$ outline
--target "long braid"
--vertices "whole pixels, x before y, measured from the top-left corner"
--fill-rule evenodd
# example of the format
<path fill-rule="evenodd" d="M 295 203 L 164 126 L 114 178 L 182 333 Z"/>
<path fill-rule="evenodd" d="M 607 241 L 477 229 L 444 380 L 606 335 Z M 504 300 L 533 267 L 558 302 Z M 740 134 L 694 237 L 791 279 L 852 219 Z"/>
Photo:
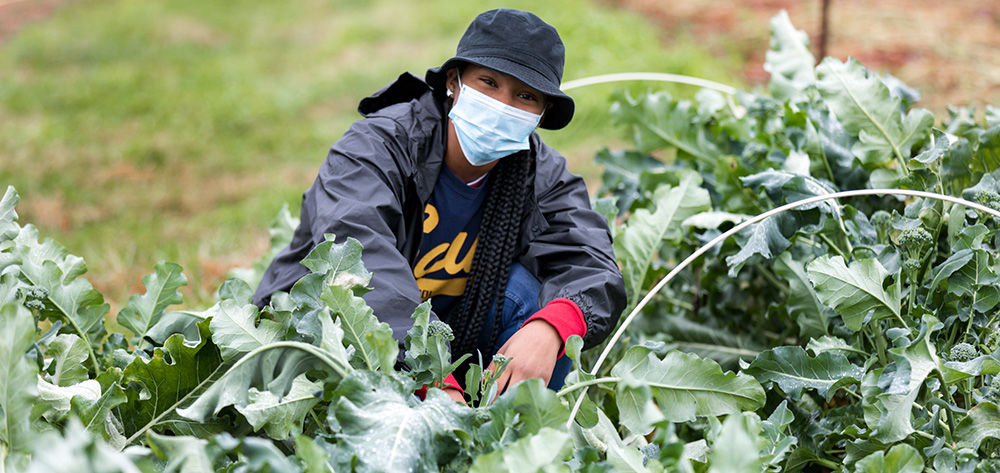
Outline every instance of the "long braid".
<path fill-rule="evenodd" d="M 498 335 L 503 308 L 506 285 L 513 260 L 528 195 L 532 182 L 533 163 L 529 152 L 520 152 L 501 161 L 494 170 L 496 174 L 485 202 L 482 222 L 480 226 L 479 238 L 465 291 L 460 303 L 460 310 L 449 320 L 457 337 L 452 346 L 453 356 L 475 352 L 479 335 L 482 330 L 485 316 L 495 299 L 497 305 L 496 314 L 487 346 L 492 346 Z"/>

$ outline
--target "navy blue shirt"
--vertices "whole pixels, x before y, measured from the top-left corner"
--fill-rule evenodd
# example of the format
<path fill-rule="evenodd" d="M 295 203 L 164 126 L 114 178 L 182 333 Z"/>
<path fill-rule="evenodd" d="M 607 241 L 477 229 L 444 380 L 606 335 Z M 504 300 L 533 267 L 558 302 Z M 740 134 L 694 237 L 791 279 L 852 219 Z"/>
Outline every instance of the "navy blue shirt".
<path fill-rule="evenodd" d="M 443 320 L 447 321 L 450 311 L 464 292 L 471 267 L 482 217 L 482 205 L 486 196 L 489 178 L 480 187 L 471 187 L 459 179 L 445 164 L 440 173 L 431 196 L 425 208 L 423 223 L 423 235 L 413 271 L 423 302 L 430 298 L 433 311 Z"/>

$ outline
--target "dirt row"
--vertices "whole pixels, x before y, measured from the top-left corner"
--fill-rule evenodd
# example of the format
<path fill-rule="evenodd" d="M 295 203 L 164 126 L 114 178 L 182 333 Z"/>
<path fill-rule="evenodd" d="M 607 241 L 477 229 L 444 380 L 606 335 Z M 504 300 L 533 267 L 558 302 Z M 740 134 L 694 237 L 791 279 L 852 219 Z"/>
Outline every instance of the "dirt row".
<path fill-rule="evenodd" d="M 893 74 L 922 92 L 923 98 L 919 104 L 943 115 L 947 105 L 1000 104 L 1000 3 L 995 0 L 964 0 L 958 3 L 935 0 L 831 0 L 829 9 L 827 55 L 844 59 L 849 56 L 856 57 L 869 68 Z M 769 77 L 762 67 L 768 44 L 770 18 L 781 10 L 786 10 L 797 28 L 807 31 L 813 42 L 813 53 L 818 55 L 821 8 L 821 0 L 702 0 L 695 2 L 668 2 L 660 0 L 606 0 L 614 5 L 639 12 L 655 21 L 662 28 L 664 41 L 668 42 L 677 35 L 690 35 L 719 55 L 737 54 L 745 60 L 744 79 L 751 84 L 765 84 Z"/>
<path fill-rule="evenodd" d="M 32 22 L 43 20 L 51 15 L 58 6 L 67 2 L 69 0 L 0 0 L 0 44 L 5 41 L 26 25 Z"/>

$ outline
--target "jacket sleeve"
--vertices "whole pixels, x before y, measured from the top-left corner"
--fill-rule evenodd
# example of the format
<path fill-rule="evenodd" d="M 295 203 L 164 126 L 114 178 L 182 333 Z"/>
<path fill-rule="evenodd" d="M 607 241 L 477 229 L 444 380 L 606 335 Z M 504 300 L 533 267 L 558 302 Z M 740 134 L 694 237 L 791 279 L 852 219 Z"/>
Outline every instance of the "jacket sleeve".
<path fill-rule="evenodd" d="M 554 299 L 565 298 L 574 302 L 583 312 L 587 328 L 584 338 L 584 348 L 595 346 L 604 340 L 617 323 L 626 302 L 623 279 L 614 256 L 610 232 L 605 218 L 591 209 L 589 197 L 583 179 L 568 172 L 564 158 L 553 152 L 539 154 L 535 190 L 540 216 L 528 217 L 527 230 L 534 235 L 520 261 L 541 280 L 540 306 L 544 306 Z"/>
<path fill-rule="evenodd" d="M 408 152 L 405 132 L 391 118 L 375 117 L 357 122 L 332 147 L 313 185 L 304 195 L 301 225 L 308 226 L 312 247 L 324 241 L 324 234 L 333 233 L 338 243 L 352 236 L 363 245 L 362 261 L 372 274 L 372 290 L 363 296 L 378 318 L 390 325 L 397 340 L 401 340 L 412 325 L 411 314 L 420 300 L 420 294 L 407 259 L 396 246 L 403 224 L 403 205 L 406 177 L 401 170 L 400 161 Z"/>

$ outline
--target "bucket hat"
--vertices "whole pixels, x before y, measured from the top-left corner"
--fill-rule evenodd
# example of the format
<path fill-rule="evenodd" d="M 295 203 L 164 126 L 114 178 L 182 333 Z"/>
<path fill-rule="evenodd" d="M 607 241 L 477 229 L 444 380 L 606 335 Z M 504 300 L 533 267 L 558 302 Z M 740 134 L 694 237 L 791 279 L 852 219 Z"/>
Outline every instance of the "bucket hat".
<path fill-rule="evenodd" d="M 575 107 L 574 101 L 559 89 L 564 65 L 564 46 L 555 28 L 548 24 L 532 13 L 510 9 L 496 9 L 479 14 L 470 25 L 458 43 L 456 55 L 438 67 L 426 71 L 425 80 L 442 97 L 445 91 L 446 71 L 463 63 L 470 63 L 489 68 L 510 75 L 546 95 L 552 106 L 546 110 L 539 127 L 554 130 L 565 127 L 571 121 Z"/>

